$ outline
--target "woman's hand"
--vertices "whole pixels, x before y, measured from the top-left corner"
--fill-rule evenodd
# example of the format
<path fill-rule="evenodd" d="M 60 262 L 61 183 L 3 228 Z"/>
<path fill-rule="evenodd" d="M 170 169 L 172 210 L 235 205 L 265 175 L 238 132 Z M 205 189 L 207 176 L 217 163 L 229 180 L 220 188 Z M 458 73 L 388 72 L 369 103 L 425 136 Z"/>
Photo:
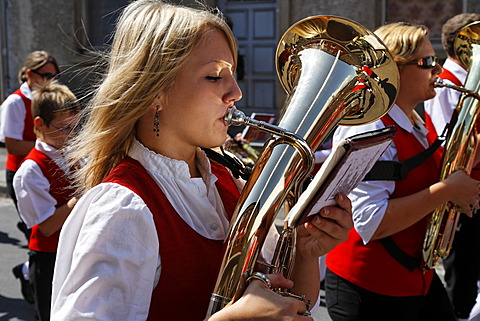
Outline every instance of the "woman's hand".
<path fill-rule="evenodd" d="M 295 298 L 288 297 L 284 297 L 274 292 L 264 283 L 258 280 L 252 280 L 241 298 L 233 304 L 227 306 L 223 309 L 216 313 L 208 319 L 209 321 L 220 320 L 224 321 L 231 320 L 284 320 L 313 321 L 313 318 L 302 315 L 306 312 L 306 304 L 302 301 Z M 270 279 L 272 288 L 284 288 L 289 289 L 293 287 L 293 282 L 287 279 L 280 274 L 267 274 L 267 277 Z"/>
<path fill-rule="evenodd" d="M 463 210 L 463 212 L 470 216 L 479 209 L 479 199 L 480 189 L 479 182 L 471 178 L 462 170 L 459 170 L 449 175 L 443 182 L 450 188 L 451 194 L 450 201 L 461 207 Z"/>
<path fill-rule="evenodd" d="M 312 220 L 298 227 L 297 248 L 301 255 L 305 257 L 317 258 L 325 254 L 331 250 L 337 245 L 347 239 L 349 231 L 353 228 L 352 211 L 352 206 L 350 201 L 344 194 L 338 194 L 334 197 L 339 207 L 331 206 L 323 208 L 318 215 L 314 216 Z"/>

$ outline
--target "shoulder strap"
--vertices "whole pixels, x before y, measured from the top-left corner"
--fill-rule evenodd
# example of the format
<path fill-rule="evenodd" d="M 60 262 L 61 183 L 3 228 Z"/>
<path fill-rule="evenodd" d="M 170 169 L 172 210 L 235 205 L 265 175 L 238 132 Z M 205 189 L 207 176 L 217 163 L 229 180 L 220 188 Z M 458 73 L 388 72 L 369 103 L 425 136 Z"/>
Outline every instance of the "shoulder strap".
<path fill-rule="evenodd" d="M 401 162 L 395 161 L 377 161 L 369 172 L 368 172 L 363 181 L 386 180 L 396 181 L 405 179 L 409 171 L 410 171 L 419 166 L 424 162 L 442 145 L 445 140 L 445 133 L 448 126 L 448 122 L 442 134 L 426 149 L 420 153 Z"/>
<path fill-rule="evenodd" d="M 233 176 L 238 179 L 240 177 L 245 180 L 249 179 L 251 172 L 251 168 L 245 165 L 238 159 L 233 156 L 228 155 L 221 147 L 222 154 L 219 153 L 211 149 L 205 148 L 201 149 L 206 153 L 207 157 L 214 161 L 215 161 L 226 167 L 231 171 Z"/>
<path fill-rule="evenodd" d="M 386 237 L 379 240 L 380 242 L 391 256 L 398 262 L 410 271 L 412 271 L 416 268 L 420 266 L 421 260 L 420 258 L 415 258 L 410 256 L 403 251 L 394 241 L 391 237 Z"/>
<path fill-rule="evenodd" d="M 453 73 L 448 70 L 444 68 L 443 67 L 443 71 L 438 77 L 442 79 L 447 79 L 451 81 L 456 85 L 458 86 L 462 86 L 463 85 L 460 81 Z"/>

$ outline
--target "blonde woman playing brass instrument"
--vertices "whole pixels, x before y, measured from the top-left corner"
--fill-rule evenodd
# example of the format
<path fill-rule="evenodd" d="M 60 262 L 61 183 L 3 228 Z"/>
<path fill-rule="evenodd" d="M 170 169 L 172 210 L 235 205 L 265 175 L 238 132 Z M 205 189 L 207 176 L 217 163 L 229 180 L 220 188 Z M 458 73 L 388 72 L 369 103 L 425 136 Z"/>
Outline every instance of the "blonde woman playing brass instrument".
<path fill-rule="evenodd" d="M 240 182 L 234 179 L 226 168 L 208 159 L 200 147 L 209 148 L 221 145 L 225 140 L 227 130 L 224 115 L 242 95 L 234 77 L 237 48 L 231 31 L 220 16 L 206 11 L 171 5 L 155 0 L 137 0 L 125 8 L 116 28 L 107 72 L 88 107 L 89 119 L 73 145 L 76 149 L 74 159 L 87 157 L 87 164 L 78 173 L 78 181 L 85 192 L 62 229 L 53 285 L 52 320 L 202 320 L 205 316 L 220 266 L 230 217 L 238 200 Z M 272 286 L 289 288 L 315 302 L 319 291 L 318 257 L 346 238 L 347 232 L 352 227 L 350 202 L 345 196 L 337 195 L 338 207 L 325 208 L 315 220 L 299 228 L 297 264 L 291 282 L 278 274 L 268 275 Z M 212 316 L 210 320 L 313 320 L 304 314 L 307 306 L 302 301 L 274 293 L 261 280 L 252 280 L 242 298 Z"/>
<path fill-rule="evenodd" d="M 405 23 L 393 23 L 381 27 L 375 32 L 384 42 L 392 54 L 399 68 L 400 78 L 399 94 L 393 107 L 382 119 L 368 125 L 338 129 L 334 137 L 334 142 L 360 131 L 376 129 L 391 125 L 396 126 L 398 134 L 379 160 L 404 162 L 426 150 L 430 150 L 429 157 L 417 162 L 418 167 L 412 166 L 406 177 L 398 180 L 385 176 L 382 180 L 363 182 L 349 195 L 352 200 L 355 228 L 350 231 L 348 240 L 327 254 L 326 299 L 329 313 L 333 320 L 394 321 L 456 320 L 450 302 L 443 286 L 435 271 L 423 269 L 421 258 L 424 238 L 430 213 L 442 204 L 450 201 L 460 206 L 466 211 L 471 212 L 470 204 L 478 209 L 479 184 L 460 170 L 439 183 L 441 149 L 428 149 L 438 135 L 434 132 L 428 132 L 419 116 L 414 109 L 420 103 L 435 96 L 434 81 L 441 72 L 425 26 Z"/>

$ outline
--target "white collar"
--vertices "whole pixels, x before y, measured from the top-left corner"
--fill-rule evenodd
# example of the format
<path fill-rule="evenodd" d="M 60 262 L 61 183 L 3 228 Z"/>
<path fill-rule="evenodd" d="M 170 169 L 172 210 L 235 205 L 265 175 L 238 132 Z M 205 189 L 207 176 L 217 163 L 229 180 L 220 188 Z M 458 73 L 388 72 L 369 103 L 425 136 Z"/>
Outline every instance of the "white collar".
<path fill-rule="evenodd" d="M 400 107 L 396 104 L 395 104 L 388 113 L 392 118 L 401 128 L 410 133 L 412 132 L 414 128 L 415 128 L 421 132 L 428 133 L 427 129 L 425 128 L 425 124 L 423 120 L 414 109 L 412 113 L 413 120 L 415 124 L 415 127 L 412 123 L 409 118 Z"/>
<path fill-rule="evenodd" d="M 146 147 L 135 138 L 128 153 L 129 156 L 140 162 L 145 169 L 159 175 L 182 180 L 192 180 L 187 163 L 184 161 L 173 159 L 157 153 L 151 150 Z M 212 174 L 209 160 L 205 153 L 199 148 L 196 153 L 196 158 L 197 166 L 207 186 L 212 186 L 216 181 L 216 177 Z"/>

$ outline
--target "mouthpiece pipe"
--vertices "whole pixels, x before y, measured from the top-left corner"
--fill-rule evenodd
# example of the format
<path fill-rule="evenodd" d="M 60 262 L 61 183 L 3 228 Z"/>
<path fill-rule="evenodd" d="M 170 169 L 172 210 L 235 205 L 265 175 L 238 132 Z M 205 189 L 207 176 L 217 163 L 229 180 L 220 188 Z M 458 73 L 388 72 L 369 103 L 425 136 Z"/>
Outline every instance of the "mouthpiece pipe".
<path fill-rule="evenodd" d="M 241 125 L 247 125 L 280 137 L 283 139 L 281 140 L 276 140 L 272 144 L 272 148 L 278 144 L 285 143 L 290 145 L 296 149 L 300 154 L 305 163 L 305 168 L 309 168 L 308 173 L 312 171 L 314 167 L 314 155 L 312 150 L 306 141 L 298 135 L 282 128 L 271 124 L 248 117 L 241 111 L 234 108 L 229 108 L 224 117 L 225 123 L 228 125 L 240 126 Z"/>
<path fill-rule="evenodd" d="M 445 79 L 437 78 L 434 83 L 434 86 L 437 87 L 443 87 L 453 89 L 466 94 L 478 100 L 480 100 L 480 96 L 477 92 L 467 89 L 464 87 L 446 83 L 444 80 Z"/>
<path fill-rule="evenodd" d="M 250 126 L 255 128 L 275 135 L 282 136 L 293 135 L 284 129 L 274 125 L 248 117 L 241 111 L 237 109 L 233 108 L 229 108 L 226 113 L 224 117 L 225 123 L 229 125 L 237 126 L 244 125 Z"/>

